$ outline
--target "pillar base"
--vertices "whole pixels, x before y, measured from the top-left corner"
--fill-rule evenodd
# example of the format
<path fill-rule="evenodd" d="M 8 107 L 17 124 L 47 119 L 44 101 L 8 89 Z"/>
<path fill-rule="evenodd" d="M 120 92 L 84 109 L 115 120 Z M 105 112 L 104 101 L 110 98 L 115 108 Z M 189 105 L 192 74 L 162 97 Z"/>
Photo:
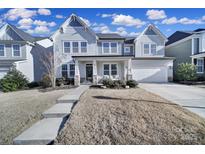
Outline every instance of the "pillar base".
<path fill-rule="evenodd" d="M 79 86 L 80 84 L 80 76 L 78 75 L 76 75 L 74 79 L 74 84 L 75 86 Z"/>
<path fill-rule="evenodd" d="M 96 85 L 97 85 L 98 82 L 97 75 L 93 75 L 93 84 Z"/>

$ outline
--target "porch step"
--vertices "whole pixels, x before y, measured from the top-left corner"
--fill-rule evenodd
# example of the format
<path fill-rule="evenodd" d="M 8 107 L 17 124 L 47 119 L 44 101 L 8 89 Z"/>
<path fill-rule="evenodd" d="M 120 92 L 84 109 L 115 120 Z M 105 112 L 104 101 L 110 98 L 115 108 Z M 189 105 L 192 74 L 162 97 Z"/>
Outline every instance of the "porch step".
<path fill-rule="evenodd" d="M 14 140 L 14 144 L 21 145 L 43 145 L 50 144 L 56 138 L 58 133 L 62 126 L 65 118 L 44 118 L 36 123 L 31 127 L 25 131 L 17 137 Z"/>
<path fill-rule="evenodd" d="M 71 112 L 71 108 L 72 110 L 73 104 L 71 103 L 60 103 L 56 104 L 47 110 L 42 114 L 44 118 L 62 118 L 69 115 Z"/>

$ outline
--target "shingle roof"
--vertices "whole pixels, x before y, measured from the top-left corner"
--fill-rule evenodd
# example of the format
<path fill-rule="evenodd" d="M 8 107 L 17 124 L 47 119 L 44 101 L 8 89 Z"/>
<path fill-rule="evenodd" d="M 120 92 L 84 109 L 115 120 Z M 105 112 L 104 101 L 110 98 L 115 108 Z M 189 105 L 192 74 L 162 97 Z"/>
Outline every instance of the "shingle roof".
<path fill-rule="evenodd" d="M 135 39 L 135 37 L 126 37 L 125 39 L 125 43 L 128 44 L 133 44 Z"/>
<path fill-rule="evenodd" d="M 205 29 L 201 28 L 197 29 L 193 31 L 196 32 L 205 31 Z"/>
<path fill-rule="evenodd" d="M 181 31 L 176 31 L 175 33 L 171 35 L 168 39 L 168 43 L 167 41 L 166 46 L 178 41 L 187 37 L 193 34 L 193 33 Z"/>
<path fill-rule="evenodd" d="M 15 26 L 10 24 L 8 24 L 21 38 L 26 41 L 32 42 L 36 41 L 34 40 L 36 39 L 27 33 L 19 29 Z"/>
<path fill-rule="evenodd" d="M 101 39 L 125 39 L 125 38 L 116 33 L 96 33 L 97 36 Z"/>

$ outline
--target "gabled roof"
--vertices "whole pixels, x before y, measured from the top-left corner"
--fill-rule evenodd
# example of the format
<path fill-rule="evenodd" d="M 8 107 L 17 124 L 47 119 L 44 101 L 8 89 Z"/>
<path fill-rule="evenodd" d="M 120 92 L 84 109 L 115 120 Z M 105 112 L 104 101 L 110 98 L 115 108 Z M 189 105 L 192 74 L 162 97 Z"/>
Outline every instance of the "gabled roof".
<path fill-rule="evenodd" d="M 88 25 L 75 14 L 72 14 L 66 19 L 67 20 L 62 23 L 64 24 L 60 24 L 62 25 L 49 37 L 52 38 L 58 33 L 56 32 L 60 32 L 58 31 L 67 24 L 68 24 L 74 19 L 75 19 L 80 23 L 87 29 L 88 29 L 88 30 L 92 35 L 96 36 L 95 32 L 90 28 L 89 27 Z"/>
<path fill-rule="evenodd" d="M 99 39 L 120 39 L 124 40 L 125 38 L 116 33 L 96 33 L 96 35 L 97 35 Z"/>
<path fill-rule="evenodd" d="M 144 30 L 135 40 L 136 42 L 138 38 L 139 39 L 142 35 L 144 35 L 146 31 L 150 28 L 152 28 L 153 31 L 160 36 L 166 41 L 168 41 L 166 36 L 157 28 L 152 24 L 149 24 Z"/>
<path fill-rule="evenodd" d="M 31 43 L 35 42 L 35 38 L 30 35 L 22 30 L 18 29 L 16 26 L 9 24 L 6 25 L 8 26 L 16 32 L 19 36 L 20 37 L 25 41 L 31 42 Z"/>
<path fill-rule="evenodd" d="M 181 31 L 177 31 L 174 33 L 169 37 L 168 38 L 168 42 L 166 43 L 166 47 L 167 46 L 178 41 L 188 37 L 192 35 L 194 33 L 190 32 Z"/>

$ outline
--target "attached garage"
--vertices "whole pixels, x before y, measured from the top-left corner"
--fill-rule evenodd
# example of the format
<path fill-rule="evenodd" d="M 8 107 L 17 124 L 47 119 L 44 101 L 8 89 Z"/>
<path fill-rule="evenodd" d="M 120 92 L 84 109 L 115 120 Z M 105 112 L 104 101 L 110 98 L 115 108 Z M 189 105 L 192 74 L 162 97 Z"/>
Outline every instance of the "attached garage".
<path fill-rule="evenodd" d="M 170 77 L 169 71 L 170 70 L 168 69 L 173 68 L 168 65 L 173 65 L 173 62 L 169 60 L 132 60 L 132 69 L 133 79 L 139 82 L 159 82 L 157 83 L 164 82 L 168 82 L 168 78 Z"/>

